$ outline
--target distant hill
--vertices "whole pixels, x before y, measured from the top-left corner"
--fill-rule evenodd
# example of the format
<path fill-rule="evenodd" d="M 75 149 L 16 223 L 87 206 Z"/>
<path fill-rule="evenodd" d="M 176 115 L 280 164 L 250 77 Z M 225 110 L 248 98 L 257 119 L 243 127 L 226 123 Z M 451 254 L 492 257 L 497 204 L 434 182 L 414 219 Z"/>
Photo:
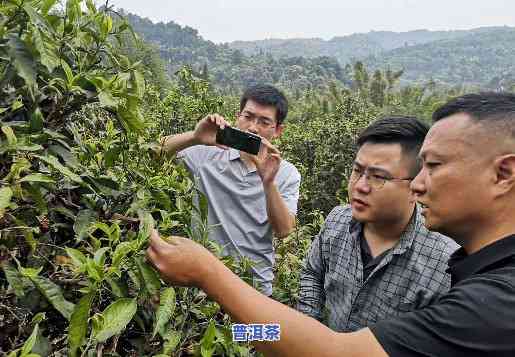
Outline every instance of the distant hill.
<path fill-rule="evenodd" d="M 163 23 L 154 23 L 150 20 L 133 14 L 125 14 L 136 33 L 140 34 L 145 40 L 156 46 L 170 73 L 174 72 L 184 65 L 190 65 L 199 75 L 210 79 L 222 89 L 237 90 L 242 87 L 260 82 L 272 83 L 283 89 L 303 89 L 325 85 L 330 81 L 336 81 L 348 84 L 349 80 L 336 58 L 327 56 L 298 57 L 278 58 L 268 54 L 256 54 L 248 56 L 238 49 L 231 48 L 226 44 L 218 45 L 204 39 L 199 35 L 197 30 L 187 26 L 183 27 L 173 22 Z"/>
<path fill-rule="evenodd" d="M 274 56 L 281 57 L 304 56 L 302 57 L 325 56 L 336 57 L 342 65 L 355 60 L 382 53 L 389 50 L 432 42 L 440 40 L 461 38 L 473 34 L 486 32 L 504 28 L 502 27 L 487 27 L 470 30 L 442 31 L 417 30 L 407 32 L 373 31 L 368 33 L 354 34 L 347 36 L 335 37 L 327 41 L 315 38 L 311 39 L 271 39 L 255 41 L 236 41 L 228 44 L 231 48 L 240 50 L 247 55 L 252 55 L 260 53 L 269 53 Z"/>
<path fill-rule="evenodd" d="M 280 40 L 276 39 L 257 41 L 239 41 L 228 44 L 231 48 L 238 49 L 249 56 L 256 53 L 269 54 L 277 57 L 322 55 L 336 58 L 342 66 L 358 60 L 363 62 L 372 69 L 382 69 L 390 67 L 392 70 L 405 69 L 400 83 L 422 82 L 432 79 L 439 83 L 452 86 L 457 85 L 478 86 L 495 89 L 502 88 L 507 78 L 514 78 L 515 58 L 515 27 L 485 27 L 469 30 L 447 31 L 436 31 L 420 30 L 401 33 L 383 31 L 337 37 L 327 41 L 320 39 L 298 39 Z"/>
<path fill-rule="evenodd" d="M 443 31 L 418 30 L 400 33 L 385 31 L 377 31 L 333 38 L 329 40 L 316 39 L 272 39 L 257 41 L 240 41 L 223 44 L 216 44 L 201 37 L 196 29 L 171 22 L 165 23 L 156 23 L 133 14 L 126 14 L 136 33 L 157 47 L 169 73 L 173 73 L 187 63 L 200 75 L 210 79 L 214 84 L 223 89 L 237 90 L 244 86 L 260 82 L 272 83 L 284 89 L 303 89 L 325 85 L 332 80 L 349 85 L 351 80 L 350 64 L 358 60 L 364 62 L 370 70 L 380 69 L 405 70 L 400 83 L 405 84 L 427 81 L 431 79 L 440 84 L 454 86 L 458 85 L 477 86 L 494 89 L 501 88 L 508 82 L 509 86 L 513 85 L 515 76 L 515 27 L 486 27 L 469 30 Z"/>
<path fill-rule="evenodd" d="M 506 28 L 485 29 L 452 39 L 445 39 L 418 45 L 398 48 L 368 57 L 364 61 L 369 67 L 378 68 L 404 69 L 404 73 L 401 79 L 405 82 L 420 82 L 431 78 L 438 82 L 454 85 L 472 85 L 496 89 L 503 86 L 503 81 L 515 75 L 515 28 L 504 27 Z"/>

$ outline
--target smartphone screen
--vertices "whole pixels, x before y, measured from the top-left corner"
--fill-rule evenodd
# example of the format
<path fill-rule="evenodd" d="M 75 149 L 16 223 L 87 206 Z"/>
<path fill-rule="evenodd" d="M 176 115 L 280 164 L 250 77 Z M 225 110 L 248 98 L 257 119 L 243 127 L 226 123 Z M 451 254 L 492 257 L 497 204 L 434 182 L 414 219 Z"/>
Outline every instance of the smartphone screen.
<path fill-rule="evenodd" d="M 261 138 L 254 134 L 242 131 L 238 129 L 231 127 L 227 126 L 223 129 L 218 129 L 216 138 L 216 142 L 223 145 L 239 150 L 255 155 L 257 155 L 259 151 L 261 143 Z"/>

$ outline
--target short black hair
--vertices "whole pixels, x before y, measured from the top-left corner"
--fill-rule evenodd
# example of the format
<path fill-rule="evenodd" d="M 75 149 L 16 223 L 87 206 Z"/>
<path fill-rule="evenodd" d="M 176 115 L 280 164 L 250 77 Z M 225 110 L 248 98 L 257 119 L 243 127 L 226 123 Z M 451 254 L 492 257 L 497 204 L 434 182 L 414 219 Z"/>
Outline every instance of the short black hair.
<path fill-rule="evenodd" d="M 282 124 L 286 117 L 288 112 L 288 101 L 283 93 L 273 86 L 264 84 L 259 84 L 247 88 L 242 95 L 240 102 L 240 111 L 243 110 L 248 100 L 251 100 L 261 105 L 272 106 L 276 108 L 276 120 L 278 124 Z"/>
<path fill-rule="evenodd" d="M 490 128 L 496 129 L 495 126 L 499 129 L 515 138 L 515 94 L 504 92 L 480 92 L 482 93 L 468 94 L 452 99 L 437 109 L 433 114 L 432 118 L 433 122 L 437 122 L 452 115 L 462 113 L 469 115 L 472 120 L 481 123 L 488 124 Z"/>
<path fill-rule="evenodd" d="M 356 141 L 358 148 L 368 142 L 376 144 L 400 144 L 403 154 L 409 156 L 413 163 L 410 169 L 410 175 L 415 177 L 421 169 L 421 164 L 418 155 L 424 141 L 425 137 L 429 130 L 429 125 L 420 120 L 415 117 L 409 116 L 387 116 L 379 119 L 375 121 L 362 131 Z"/>

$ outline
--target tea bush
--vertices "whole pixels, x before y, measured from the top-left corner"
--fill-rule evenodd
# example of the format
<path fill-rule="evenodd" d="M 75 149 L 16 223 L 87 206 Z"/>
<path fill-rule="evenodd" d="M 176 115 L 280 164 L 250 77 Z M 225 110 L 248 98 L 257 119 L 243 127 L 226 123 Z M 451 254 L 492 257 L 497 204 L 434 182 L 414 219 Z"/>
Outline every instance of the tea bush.
<path fill-rule="evenodd" d="M 193 185 L 185 168 L 166 158 L 157 159 L 151 155 L 153 143 L 171 123 L 188 124 L 182 119 L 209 113 L 222 103 L 217 96 L 208 95 L 204 84 L 183 72 L 182 77 L 190 92 L 173 92 L 163 101 L 153 88 L 145 88 L 144 68 L 117 50 L 117 44 L 131 28 L 122 20 L 113 21 L 109 8 L 98 11 L 92 1 L 68 0 L 63 9 L 56 8 L 56 1 L 32 1 L 14 0 L 0 4 L 0 112 L 1 126 L 0 149 L 0 311 L 0 353 L 12 356 L 89 356 L 106 355 L 145 356 L 190 353 L 247 356 L 250 347 L 232 343 L 229 317 L 199 290 L 167 287 L 145 261 L 144 252 L 150 231 L 154 226 L 164 235 L 179 234 L 203 243 L 216 253 L 219 248 L 207 240 L 207 205 L 203 198 L 198 209 L 192 205 Z M 243 277 L 248 277 L 249 262 L 225 258 L 223 262 Z M 192 218 L 198 220 L 197 230 L 189 229 Z M 153 99 L 155 105 L 143 105 L 144 101 Z"/>

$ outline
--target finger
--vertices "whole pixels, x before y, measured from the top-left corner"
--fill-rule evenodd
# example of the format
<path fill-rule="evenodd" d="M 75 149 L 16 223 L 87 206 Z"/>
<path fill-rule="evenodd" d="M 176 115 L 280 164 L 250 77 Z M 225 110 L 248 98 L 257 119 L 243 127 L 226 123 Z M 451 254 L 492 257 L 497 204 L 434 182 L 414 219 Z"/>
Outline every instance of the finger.
<path fill-rule="evenodd" d="M 259 152 L 258 155 L 248 155 L 249 159 L 251 160 L 253 164 L 257 165 L 259 163 L 260 159 Z"/>
<path fill-rule="evenodd" d="M 167 243 L 163 240 L 161 239 L 157 230 L 153 228 L 150 237 L 150 246 L 158 251 L 163 248 L 166 247 Z"/>
<path fill-rule="evenodd" d="M 222 122 L 225 128 L 225 126 L 231 126 L 231 124 L 223 117 L 221 117 Z"/>
<path fill-rule="evenodd" d="M 148 247 L 146 252 L 147 254 L 148 259 L 151 264 L 155 266 L 156 263 L 158 259 L 157 254 L 158 254 L 152 247 Z"/>
<path fill-rule="evenodd" d="M 278 149 L 267 140 L 263 138 L 261 143 L 266 147 L 269 152 L 276 153 L 280 153 Z"/>

